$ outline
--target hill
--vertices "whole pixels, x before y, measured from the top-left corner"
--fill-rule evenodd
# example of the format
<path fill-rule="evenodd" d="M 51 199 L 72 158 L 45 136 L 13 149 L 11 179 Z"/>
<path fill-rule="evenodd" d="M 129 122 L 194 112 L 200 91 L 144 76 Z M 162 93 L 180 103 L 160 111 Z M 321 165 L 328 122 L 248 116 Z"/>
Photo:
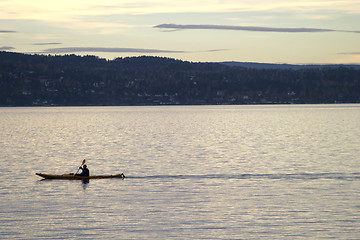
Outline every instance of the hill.
<path fill-rule="evenodd" d="M 295 70 L 304 69 L 325 68 L 335 68 L 344 67 L 349 68 L 360 69 L 360 65 L 352 64 L 353 65 L 337 64 L 312 64 L 304 65 L 284 64 L 278 64 L 266 63 L 246 62 L 241 62 L 230 61 L 226 62 L 220 62 L 223 64 L 230 66 L 237 66 L 246 68 L 263 69 L 291 69 Z"/>
<path fill-rule="evenodd" d="M 277 68 L 263 69 L 240 66 L 230 66 L 220 63 L 196 63 L 167 58 L 146 56 L 136 57 L 118 58 L 110 61 L 93 56 L 79 56 L 75 55 L 57 56 L 31 55 L 7 52 L 0 52 L 0 106 L 26 106 L 61 105 L 65 106 L 92 105 L 148 105 L 171 104 L 249 104 L 292 103 L 355 103 L 360 102 L 360 70 L 346 66 L 295 69 L 291 68 Z"/>

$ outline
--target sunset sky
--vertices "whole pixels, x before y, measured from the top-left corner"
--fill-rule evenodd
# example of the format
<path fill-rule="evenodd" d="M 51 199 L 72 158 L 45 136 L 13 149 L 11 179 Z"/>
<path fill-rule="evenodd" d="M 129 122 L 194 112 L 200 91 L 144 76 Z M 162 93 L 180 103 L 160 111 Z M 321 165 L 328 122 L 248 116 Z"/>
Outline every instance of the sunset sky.
<path fill-rule="evenodd" d="M 360 0 L 190 0 L 175 1 L 165 0 L 35 0 L 0 0 L 0 51 L 6 51 L 26 53 L 94 55 L 110 59 L 118 57 L 147 55 L 167 57 L 196 62 L 210 62 L 231 61 L 302 64 L 319 63 L 360 63 Z"/>

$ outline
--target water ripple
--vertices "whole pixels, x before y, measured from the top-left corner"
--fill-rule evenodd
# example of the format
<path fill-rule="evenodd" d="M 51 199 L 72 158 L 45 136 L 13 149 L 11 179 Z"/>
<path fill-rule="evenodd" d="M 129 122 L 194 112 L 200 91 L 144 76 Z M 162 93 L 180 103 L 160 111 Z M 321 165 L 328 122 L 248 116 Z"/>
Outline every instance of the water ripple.
<path fill-rule="evenodd" d="M 125 178 L 136 179 L 280 179 L 293 180 L 291 179 L 300 180 L 310 180 L 327 179 L 350 180 L 360 180 L 360 173 L 296 173 L 294 174 L 215 174 L 193 175 L 159 175 L 137 176 L 128 176 Z"/>

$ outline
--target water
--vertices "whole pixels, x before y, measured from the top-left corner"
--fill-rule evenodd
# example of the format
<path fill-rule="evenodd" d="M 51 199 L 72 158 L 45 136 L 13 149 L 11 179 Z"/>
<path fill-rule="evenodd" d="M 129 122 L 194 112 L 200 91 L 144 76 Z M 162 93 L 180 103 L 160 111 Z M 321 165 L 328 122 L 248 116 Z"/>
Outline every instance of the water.
<path fill-rule="evenodd" d="M 360 104 L 349 105 L 206 106 L 112 107 L 0 108 L 0 238 L 7 239 L 249 239 L 360 239 L 360 149 Z M 61 174 L 75 172 L 83 159 L 87 159 L 87 164 L 92 174 L 112 174 L 124 172 L 126 179 L 98 179 L 88 182 L 61 180 L 41 180 L 34 172 Z"/>

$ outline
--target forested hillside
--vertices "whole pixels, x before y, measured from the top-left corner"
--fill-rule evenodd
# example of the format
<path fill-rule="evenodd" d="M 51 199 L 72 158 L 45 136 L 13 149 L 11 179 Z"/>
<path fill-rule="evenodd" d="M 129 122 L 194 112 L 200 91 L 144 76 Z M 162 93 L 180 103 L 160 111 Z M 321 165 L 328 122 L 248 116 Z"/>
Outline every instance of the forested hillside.
<path fill-rule="evenodd" d="M 78 56 L 74 55 L 60 56 L 30 55 L 6 52 L 0 52 L 0 106 L 76 105 L 148 105 L 171 104 L 240 104 L 281 103 L 349 103 L 360 102 L 360 70 L 349 67 L 333 67 L 295 69 L 257 69 L 232 66 L 216 63 L 192 63 L 173 59 L 157 57 L 138 57 L 120 58 L 110 61 L 93 56 Z"/>

